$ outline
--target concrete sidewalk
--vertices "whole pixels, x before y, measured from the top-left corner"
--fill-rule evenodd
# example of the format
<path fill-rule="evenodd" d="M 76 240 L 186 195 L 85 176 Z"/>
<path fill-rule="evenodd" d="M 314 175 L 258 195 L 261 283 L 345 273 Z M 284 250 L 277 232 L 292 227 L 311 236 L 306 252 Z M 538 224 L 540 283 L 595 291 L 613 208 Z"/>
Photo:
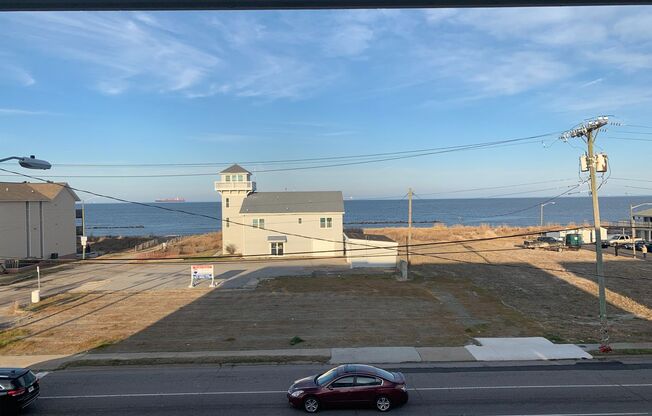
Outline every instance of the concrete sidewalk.
<path fill-rule="evenodd" d="M 598 345 L 553 344 L 544 338 L 533 337 L 529 338 L 478 338 L 477 342 L 482 345 L 471 345 L 460 347 L 381 347 L 259 350 L 233 351 L 154 352 L 124 353 L 96 353 L 90 352 L 72 355 L 6 356 L 0 356 L 0 367 L 30 367 L 36 370 L 53 370 L 69 366 L 137 365 L 158 364 L 187 364 L 268 363 L 316 362 L 333 364 L 352 363 L 386 364 L 413 363 L 512 361 L 534 361 L 591 359 L 589 352 L 597 351 Z M 620 350 L 652 350 L 652 343 L 613 343 L 614 355 Z"/>

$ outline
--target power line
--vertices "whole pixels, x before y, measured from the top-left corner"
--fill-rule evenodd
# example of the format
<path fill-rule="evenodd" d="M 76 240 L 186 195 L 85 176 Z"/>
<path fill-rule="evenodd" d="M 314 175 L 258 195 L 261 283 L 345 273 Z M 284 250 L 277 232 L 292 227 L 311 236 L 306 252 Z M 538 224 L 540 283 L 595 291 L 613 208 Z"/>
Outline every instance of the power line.
<path fill-rule="evenodd" d="M 544 184 L 558 182 L 565 182 L 573 180 L 577 180 L 574 178 L 569 178 L 565 179 L 558 179 L 525 183 L 506 185 L 488 187 L 463 189 L 459 190 L 443 191 L 428 193 L 419 193 L 420 196 L 426 196 L 446 194 L 459 193 L 471 192 L 489 190 L 501 189 L 533 185 Z"/>
<path fill-rule="evenodd" d="M 565 195 L 578 188 L 586 182 L 586 180 L 581 183 L 576 185 L 569 189 L 555 196 L 528 207 L 504 213 L 493 215 L 488 216 L 476 217 L 481 219 L 486 218 L 493 218 L 507 216 L 519 213 L 533 209 L 537 208 L 541 205 L 555 200 Z"/>
<path fill-rule="evenodd" d="M 334 160 L 372 158 L 388 156 L 401 155 L 417 154 L 447 150 L 451 150 L 491 146 L 511 143 L 542 138 L 559 134 L 561 132 L 553 132 L 543 134 L 519 138 L 475 143 L 463 145 L 428 148 L 411 150 L 363 154 L 335 156 L 312 158 L 248 161 L 238 162 L 242 164 L 257 165 L 287 163 L 317 162 Z M 166 167 L 170 166 L 185 167 L 198 167 L 227 166 L 233 164 L 233 162 L 204 162 L 200 163 L 153 163 L 149 164 L 145 163 L 133 164 L 77 164 L 71 163 L 53 164 L 53 166 L 70 167 L 134 167 L 138 168 L 145 167 Z M 257 171 L 257 173 L 266 171 Z M 417 155 L 412 157 L 421 156 Z"/>
<path fill-rule="evenodd" d="M 535 143 L 534 141 L 524 142 L 525 139 L 513 139 L 500 142 L 444 148 L 446 150 L 439 150 L 427 152 L 374 159 L 324 164 L 319 165 L 277 168 L 269 169 L 260 169 L 255 171 L 256 174 L 265 173 L 296 171 L 360 165 L 367 164 L 399 160 L 439 154 L 450 153 L 462 151 L 501 147 Z M 215 172 L 203 172 L 201 173 L 184 173 L 162 174 L 124 175 L 43 175 L 42 178 L 93 178 L 98 179 L 102 178 L 106 179 L 125 178 L 155 178 L 188 177 L 215 176 Z M 396 154 L 403 153 L 398 151 Z"/>

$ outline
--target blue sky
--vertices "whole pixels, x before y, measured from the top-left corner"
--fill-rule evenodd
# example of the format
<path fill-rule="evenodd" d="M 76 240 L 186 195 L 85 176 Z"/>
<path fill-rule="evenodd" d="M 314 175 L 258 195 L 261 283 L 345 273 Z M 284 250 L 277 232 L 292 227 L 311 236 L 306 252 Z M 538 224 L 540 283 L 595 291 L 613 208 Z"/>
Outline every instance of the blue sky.
<path fill-rule="evenodd" d="M 56 164 L 50 172 L 37 172 L 70 182 L 74 186 L 141 201 L 174 196 L 204 201 L 217 199 L 210 176 L 171 178 L 77 178 L 69 176 L 218 172 L 219 167 L 70 167 L 65 164 L 234 162 L 319 157 L 409 150 L 508 139 L 562 131 L 589 117 L 608 113 L 623 124 L 652 126 L 652 7 L 604 7 L 600 8 L 481 9 L 235 12 L 81 13 L 0 13 L 0 144 L 3 154 L 35 154 Z M 578 181 L 577 162 L 582 143 L 563 144 L 552 135 L 541 142 L 501 148 L 445 154 L 373 164 L 313 170 L 255 174 L 259 190 L 341 190 L 349 197 L 402 196 L 411 185 L 418 194 L 457 197 L 494 196 L 504 193 L 534 191 L 521 196 L 555 195 Z M 614 127 L 599 135 L 599 149 L 609 154 L 613 178 L 651 179 L 649 167 L 652 142 L 621 140 L 617 138 L 652 138 L 652 127 Z M 629 186 L 652 187 L 652 183 L 609 180 L 601 191 L 604 195 L 652 194 Z M 537 182 L 551 179 L 564 181 L 499 190 L 446 194 L 453 190 Z M 257 171 L 278 167 L 268 164 L 244 166 Z"/>

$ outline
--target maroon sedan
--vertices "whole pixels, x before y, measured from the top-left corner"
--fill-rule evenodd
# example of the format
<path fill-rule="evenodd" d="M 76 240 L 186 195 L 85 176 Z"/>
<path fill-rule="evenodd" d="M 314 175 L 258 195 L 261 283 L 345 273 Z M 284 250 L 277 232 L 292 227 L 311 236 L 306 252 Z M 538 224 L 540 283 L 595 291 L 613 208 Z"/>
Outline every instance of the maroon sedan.
<path fill-rule="evenodd" d="M 388 371 L 368 365 L 341 365 L 322 374 L 296 380 L 288 390 L 287 395 L 290 404 L 295 407 L 302 407 L 309 413 L 317 412 L 321 407 L 351 405 L 374 405 L 380 412 L 385 412 L 394 406 L 405 404 L 408 400 L 408 396 L 405 379 L 402 373 Z"/>

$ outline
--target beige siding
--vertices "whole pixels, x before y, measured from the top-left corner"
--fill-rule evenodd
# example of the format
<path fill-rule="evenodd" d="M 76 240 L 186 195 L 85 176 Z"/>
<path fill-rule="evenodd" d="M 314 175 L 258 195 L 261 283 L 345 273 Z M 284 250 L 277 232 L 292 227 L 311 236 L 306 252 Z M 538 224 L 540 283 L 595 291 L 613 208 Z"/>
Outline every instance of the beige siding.
<path fill-rule="evenodd" d="M 57 253 L 60 257 L 74 255 L 76 250 L 75 204 L 74 200 L 69 192 L 62 192 L 51 202 L 43 202 L 44 222 L 44 253 L 43 257 L 49 257 L 53 253 Z"/>
<path fill-rule="evenodd" d="M 27 252 L 26 211 L 26 202 L 0 202 L 0 257 L 19 258 L 25 257 Z"/>
<path fill-rule="evenodd" d="M 345 236 L 346 254 L 347 261 L 352 268 L 359 267 L 396 267 L 398 252 L 398 243 L 391 241 L 379 241 L 359 239 L 351 239 Z"/>
<path fill-rule="evenodd" d="M 53 253 L 57 253 L 60 257 L 75 255 L 76 250 L 75 202 L 70 192 L 60 192 L 53 201 L 13 202 L 0 202 L 0 257 L 19 258 L 33 257 L 40 258 L 48 258 Z"/>
<path fill-rule="evenodd" d="M 271 242 L 268 237 L 276 238 L 281 237 L 287 239 L 284 243 L 284 256 L 296 255 L 322 257 L 343 255 L 343 213 L 338 213 L 307 213 L 277 214 L 246 214 L 242 215 L 246 224 L 253 225 L 253 218 L 264 219 L 265 223 L 265 229 L 260 229 L 249 227 L 244 227 L 244 239 L 245 243 L 243 255 L 271 255 Z M 320 228 L 320 221 L 322 217 L 332 218 L 332 228 Z M 299 235 L 309 237 L 299 237 Z"/>

